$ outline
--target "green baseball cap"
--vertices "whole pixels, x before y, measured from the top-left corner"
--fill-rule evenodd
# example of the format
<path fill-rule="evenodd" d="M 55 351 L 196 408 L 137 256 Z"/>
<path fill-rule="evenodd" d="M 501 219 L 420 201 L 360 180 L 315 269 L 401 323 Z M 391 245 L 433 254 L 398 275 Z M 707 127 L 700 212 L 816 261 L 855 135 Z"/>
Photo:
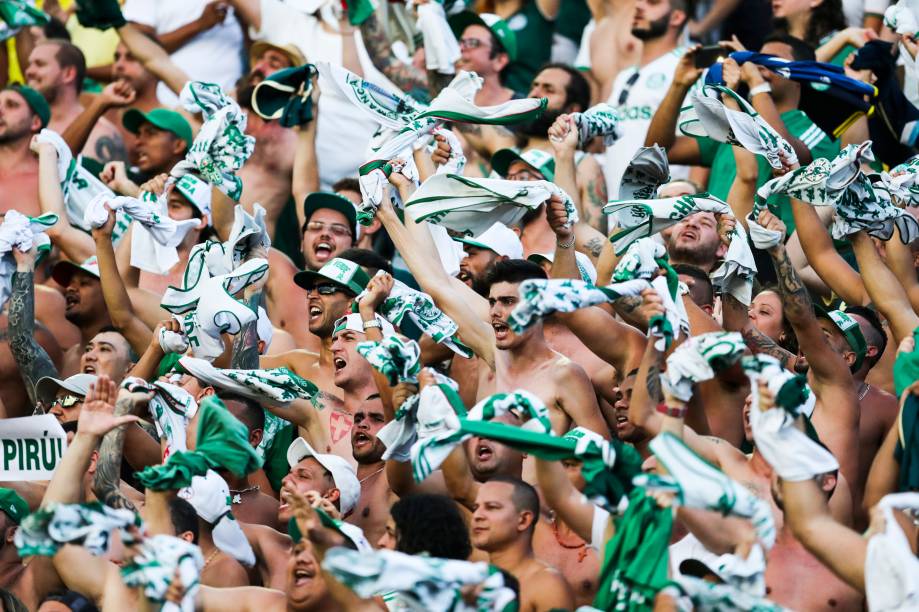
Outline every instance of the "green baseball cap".
<path fill-rule="evenodd" d="M 856 360 L 850 369 L 854 372 L 860 368 L 867 353 L 867 343 L 857 321 L 850 315 L 840 310 L 836 310 L 828 311 L 819 305 L 815 305 L 815 310 L 818 317 L 825 318 L 831 321 L 834 325 L 843 335 L 851 349 L 856 353 Z"/>
<path fill-rule="evenodd" d="M 20 94 L 34 113 L 40 118 L 42 128 L 46 128 L 50 120 L 51 114 L 50 106 L 42 94 L 32 88 L 22 84 L 14 84 L 8 88 Z"/>
<path fill-rule="evenodd" d="M 357 212 L 353 203 L 343 196 L 336 193 L 323 191 L 311 193 L 305 198 L 303 206 L 305 222 L 308 223 L 313 214 L 318 210 L 323 209 L 329 209 L 337 211 L 343 214 L 346 218 L 354 240 L 357 240 L 358 235 L 357 230 Z"/>
<path fill-rule="evenodd" d="M 7 488 L 0 488 L 0 509 L 8 515 L 16 524 L 20 524 L 22 520 L 30 514 L 30 510 L 26 501 L 14 490 Z"/>
<path fill-rule="evenodd" d="M 132 108 L 125 112 L 122 119 L 122 124 L 129 132 L 137 134 L 142 123 L 147 122 L 159 129 L 170 132 L 185 142 L 189 147 L 193 143 L 193 137 L 192 128 L 186 119 L 178 112 L 163 108 L 157 108 L 145 113 L 136 108 Z"/>
<path fill-rule="evenodd" d="M 329 280 L 344 287 L 356 296 L 362 292 L 370 281 L 370 277 L 364 269 L 356 263 L 348 260 L 336 257 L 329 261 L 318 271 L 307 270 L 301 271 L 294 275 L 294 283 L 303 288 L 309 290 L 318 282 L 324 280 Z"/>
<path fill-rule="evenodd" d="M 490 30 L 496 37 L 507 54 L 510 61 L 516 61 L 518 52 L 516 35 L 505 20 L 492 13 L 484 13 L 480 14 L 470 11 L 464 11 L 449 18 L 448 22 L 455 36 L 458 40 L 469 25 L 480 25 Z"/>
<path fill-rule="evenodd" d="M 526 164 L 536 171 L 543 175 L 544 179 L 548 181 L 554 181 L 555 173 L 555 160 L 551 154 L 538 149 L 530 149 L 521 153 L 515 149 L 505 148 L 497 151 L 491 158 L 491 165 L 494 171 L 503 177 L 507 176 L 510 166 L 516 161 L 520 161 Z"/>

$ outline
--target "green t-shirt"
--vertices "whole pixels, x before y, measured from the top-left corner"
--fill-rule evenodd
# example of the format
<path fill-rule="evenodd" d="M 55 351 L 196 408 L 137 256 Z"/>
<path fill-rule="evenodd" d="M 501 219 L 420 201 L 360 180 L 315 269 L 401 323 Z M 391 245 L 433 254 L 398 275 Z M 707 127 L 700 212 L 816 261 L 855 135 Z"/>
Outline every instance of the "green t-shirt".
<path fill-rule="evenodd" d="M 579 44 L 584 30 L 591 18 L 591 14 L 586 2 L 586 0 L 565 0 L 561 5 L 558 12 L 555 23 L 555 32 Z"/>
<path fill-rule="evenodd" d="M 506 20 L 510 29 L 515 32 L 517 44 L 517 59 L 504 70 L 503 77 L 505 86 L 523 95 L 529 92 L 532 81 L 540 67 L 550 60 L 553 32 L 553 22 L 549 21 L 539 10 L 535 0 L 527 0 L 522 9 Z"/>
<path fill-rule="evenodd" d="M 696 138 L 700 148 L 702 165 L 711 167 L 708 192 L 722 199 L 726 200 L 736 175 L 736 169 L 732 146 L 707 138 Z M 781 118 L 790 134 L 803 142 L 810 150 L 814 159 L 821 158 L 833 159 L 839 153 L 839 143 L 828 136 L 801 111 L 796 109 L 781 114 Z M 767 201 L 771 211 L 779 216 L 786 225 L 789 236 L 795 229 L 789 198 L 783 195 L 771 196 Z M 759 167 L 757 187 L 761 186 L 772 177 L 772 170 L 765 158 L 757 156 Z"/>

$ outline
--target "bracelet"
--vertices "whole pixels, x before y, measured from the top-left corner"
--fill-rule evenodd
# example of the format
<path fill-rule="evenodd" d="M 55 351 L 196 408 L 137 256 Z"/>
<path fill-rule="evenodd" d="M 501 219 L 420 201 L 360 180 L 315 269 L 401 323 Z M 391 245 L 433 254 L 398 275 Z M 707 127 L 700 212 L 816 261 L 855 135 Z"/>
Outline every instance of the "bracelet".
<path fill-rule="evenodd" d="M 751 89 L 748 96 L 751 99 L 756 95 L 763 93 L 769 93 L 773 91 L 769 83 L 763 83 Z"/>
<path fill-rule="evenodd" d="M 556 243 L 557 247 L 563 249 L 568 249 L 572 247 L 576 240 L 576 236 L 572 235 L 569 241 L 565 243 L 558 241 Z"/>
<path fill-rule="evenodd" d="M 656 411 L 666 416 L 674 418 L 682 419 L 686 412 L 686 406 L 668 406 L 665 402 L 661 402 L 656 406 Z"/>
<path fill-rule="evenodd" d="M 374 319 L 369 321 L 363 321 L 363 328 L 365 331 L 372 328 L 382 329 L 382 325 L 379 321 Z"/>

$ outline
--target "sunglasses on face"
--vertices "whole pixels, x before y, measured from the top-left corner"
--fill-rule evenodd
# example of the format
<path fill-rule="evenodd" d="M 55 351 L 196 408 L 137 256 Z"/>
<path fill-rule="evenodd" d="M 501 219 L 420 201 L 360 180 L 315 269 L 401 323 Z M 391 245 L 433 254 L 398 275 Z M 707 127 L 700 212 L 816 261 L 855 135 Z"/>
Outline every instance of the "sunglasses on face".
<path fill-rule="evenodd" d="M 322 284 L 313 286 L 312 290 L 316 292 L 321 295 L 332 295 L 343 290 L 342 288 L 336 285 L 332 284 Z"/>
<path fill-rule="evenodd" d="M 69 409 L 84 401 L 82 397 L 70 395 L 65 395 L 65 396 L 56 398 L 51 402 L 49 408 L 52 408 L 57 405 L 64 409 Z"/>

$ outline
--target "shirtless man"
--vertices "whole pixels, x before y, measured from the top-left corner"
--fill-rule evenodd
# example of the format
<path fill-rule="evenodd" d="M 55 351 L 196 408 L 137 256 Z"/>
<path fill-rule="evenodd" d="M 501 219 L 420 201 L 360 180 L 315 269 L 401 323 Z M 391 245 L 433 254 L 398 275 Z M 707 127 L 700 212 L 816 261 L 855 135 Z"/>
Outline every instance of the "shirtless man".
<path fill-rule="evenodd" d="M 474 98 L 475 104 L 481 106 L 497 105 L 511 100 L 515 96 L 514 91 L 502 85 L 501 73 L 517 56 L 517 46 L 516 35 L 508 26 L 507 22 L 492 13 L 479 15 L 468 10 L 451 18 L 450 24 L 459 42 L 461 55 L 457 65 L 458 69 L 473 72 L 483 79 L 483 85 Z"/>
<path fill-rule="evenodd" d="M 13 209 L 30 216 L 37 216 L 41 213 L 38 196 L 38 161 L 30 149 L 32 136 L 48 125 L 51 115 L 50 109 L 44 98 L 36 91 L 30 88 L 21 86 L 13 86 L 0 90 L 0 213 Z"/>
<path fill-rule="evenodd" d="M 479 487 L 471 523 L 471 541 L 475 547 L 488 553 L 490 563 L 514 575 L 520 584 L 520 610 L 528 612 L 555 609 L 574 609 L 574 599 L 570 587 L 558 571 L 535 557 L 533 551 L 533 536 L 539 517 L 539 498 L 533 487 L 518 479 L 498 476 L 491 479 Z"/>
<path fill-rule="evenodd" d="M 46 594 L 60 585 L 60 581 L 54 571 L 49 557 L 36 556 L 23 560 L 19 555 L 16 547 L 13 543 L 13 535 L 21 522 L 30 512 L 29 504 L 12 489 L 0 489 L 0 528 L 3 538 L 0 544 L 0 587 L 10 592 L 30 610 L 36 609 Z"/>
<path fill-rule="evenodd" d="M 48 40 L 36 46 L 31 52 L 25 74 L 28 84 L 44 96 L 51 108 L 51 117 L 48 127 L 60 134 L 85 110 L 79 100 L 86 71 L 85 57 L 80 49 L 66 40 Z M 107 119 L 102 118 L 94 126 L 81 152 L 103 163 L 115 160 L 126 160 L 127 154 L 119 129 Z"/>
<path fill-rule="evenodd" d="M 384 203 L 380 213 L 384 226 L 423 290 L 432 296 L 439 308 L 459 324 L 459 337 L 479 356 L 477 400 L 500 391 L 511 391 L 521 388 L 536 394 L 548 407 L 554 431 L 561 436 L 575 425 L 583 426 L 608 438 L 609 430 L 601 415 L 590 379 L 580 366 L 549 348 L 544 337 L 542 322 L 538 322 L 521 334 L 514 333 L 508 326 L 507 318 L 519 301 L 518 286 L 524 279 L 545 278 L 545 272 L 537 265 L 529 261 L 510 260 L 497 263 L 493 274 L 489 277 L 487 302 L 458 279 L 450 278 L 439 264 L 439 258 L 430 235 L 423 226 L 414 224 L 408 216 L 404 225 L 398 220 L 392 207 Z"/>
<path fill-rule="evenodd" d="M 336 321 L 346 314 L 352 301 L 366 286 L 370 278 L 362 268 L 353 262 L 338 258 L 334 258 L 316 272 L 310 270 L 298 273 L 295 277 L 295 282 L 307 291 L 307 301 L 309 309 L 308 330 L 322 341 L 318 354 L 299 349 L 276 355 L 261 357 L 259 363 L 261 368 L 287 367 L 302 377 L 315 383 L 321 391 L 319 400 L 324 406 L 318 414 L 325 441 L 312 440 L 325 452 L 330 452 L 342 457 L 351 457 L 350 433 L 353 420 L 342 398 L 344 394 L 335 383 L 335 359 L 332 349 L 333 335 Z M 306 427 L 305 423 L 297 421 L 299 426 Z"/>
<path fill-rule="evenodd" d="M 88 343 L 104 328 L 112 328 L 103 297 L 98 266 L 95 256 L 91 258 L 79 265 L 66 261 L 57 262 L 52 271 L 52 276 L 64 289 L 66 301 L 65 318 L 79 328 L 81 335 L 81 343 L 65 349 L 64 360 L 61 372 L 65 377 L 79 371 L 81 356 Z"/>

